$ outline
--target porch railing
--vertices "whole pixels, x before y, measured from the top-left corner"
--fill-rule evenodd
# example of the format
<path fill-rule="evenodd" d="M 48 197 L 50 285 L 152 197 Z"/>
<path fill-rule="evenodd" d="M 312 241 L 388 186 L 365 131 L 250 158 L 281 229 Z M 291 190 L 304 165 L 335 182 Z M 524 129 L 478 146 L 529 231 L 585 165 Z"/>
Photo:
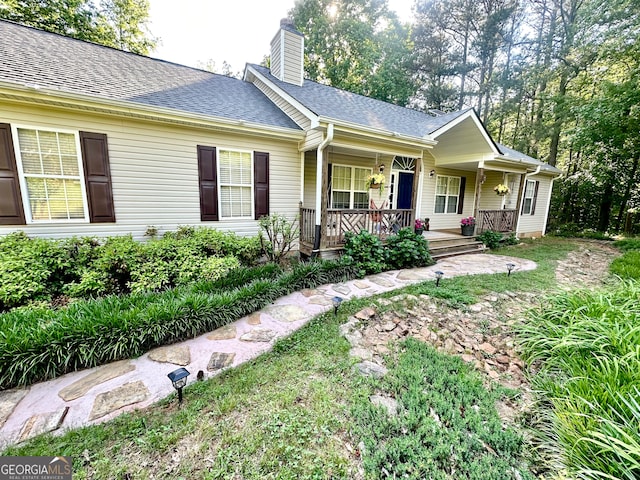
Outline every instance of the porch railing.
<path fill-rule="evenodd" d="M 478 213 L 476 234 L 491 230 L 498 232 L 511 232 L 515 231 L 516 227 L 517 214 L 515 209 L 501 209 L 499 210 L 479 210 Z"/>
<path fill-rule="evenodd" d="M 413 210 L 409 209 L 379 210 L 365 209 L 344 210 L 340 209 L 328 209 L 326 217 L 323 221 L 322 236 L 322 247 L 327 248 L 342 246 L 345 242 L 344 237 L 346 232 L 358 233 L 363 230 L 367 231 L 383 240 L 388 236 L 395 234 L 402 228 L 411 226 Z M 315 209 L 301 208 L 300 217 L 300 241 L 309 244 L 313 244 L 315 232 Z"/>

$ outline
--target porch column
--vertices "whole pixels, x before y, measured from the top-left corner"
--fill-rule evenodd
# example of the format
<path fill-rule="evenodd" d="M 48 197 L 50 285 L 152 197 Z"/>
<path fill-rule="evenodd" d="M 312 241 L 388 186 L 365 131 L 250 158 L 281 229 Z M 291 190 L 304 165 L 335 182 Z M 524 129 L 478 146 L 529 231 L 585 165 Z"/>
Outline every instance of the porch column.
<path fill-rule="evenodd" d="M 413 228 L 417 214 L 416 210 L 418 202 L 417 202 L 420 192 L 418 191 L 419 181 L 419 176 L 421 173 L 421 159 L 415 158 L 414 174 L 413 183 L 412 191 L 413 191 L 411 207 L 412 210 L 411 215 L 411 220 L 410 227 Z"/>
<path fill-rule="evenodd" d="M 475 188 L 475 195 L 473 216 L 477 219 L 475 220 L 478 221 L 478 216 L 479 206 L 481 198 L 481 187 L 485 180 L 484 167 L 484 162 L 481 162 L 477 171 L 476 177 Z"/>
<path fill-rule="evenodd" d="M 524 193 L 523 189 L 526 183 L 526 175 L 523 173 L 521 176 L 519 185 L 517 201 L 516 206 L 516 218 L 520 215 Z"/>
<path fill-rule="evenodd" d="M 322 235 L 322 223 L 326 220 L 328 179 L 328 162 L 324 156 L 324 150 L 333 139 L 334 132 L 334 128 L 333 124 L 329 124 L 327 128 L 327 133 L 326 137 L 321 144 L 317 147 L 316 164 L 316 191 L 315 214 L 315 235 L 312 255 L 316 256 L 321 247 Z"/>

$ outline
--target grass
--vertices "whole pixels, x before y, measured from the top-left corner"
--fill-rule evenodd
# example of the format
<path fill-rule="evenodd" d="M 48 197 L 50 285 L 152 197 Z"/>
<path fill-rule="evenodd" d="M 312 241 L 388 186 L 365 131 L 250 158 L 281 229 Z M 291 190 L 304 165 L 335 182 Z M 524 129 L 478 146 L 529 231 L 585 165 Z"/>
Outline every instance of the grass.
<path fill-rule="evenodd" d="M 636 281 L 626 281 L 601 292 L 581 291 L 560 294 L 548 299 L 544 307 L 533 312 L 520 333 L 525 359 L 539 371 L 532 381 L 541 396 L 540 414 L 544 417 L 537 429 L 537 436 L 544 453 L 559 466 L 566 467 L 580 478 L 637 478 L 640 474 L 640 409 L 638 403 L 640 379 L 640 286 Z"/>
<path fill-rule="evenodd" d="M 368 381 L 354 372 L 348 344 L 339 334 L 337 327 L 358 310 L 373 303 L 370 297 L 342 303 L 338 317 L 325 313 L 288 338 L 278 342 L 270 353 L 212 379 L 186 387 L 184 405 L 179 409 L 173 395 L 148 409 L 123 415 L 105 424 L 72 430 L 60 436 L 45 435 L 6 450 L 2 455 L 71 455 L 74 460 L 74 479 L 181 478 L 295 479 L 354 478 L 363 467 L 366 478 L 406 477 L 411 478 L 514 478 L 516 469 L 522 478 L 531 478 L 525 465 L 522 438 L 515 432 L 500 425 L 494 406 L 496 400 L 512 393 L 496 387 L 484 390 L 478 376 L 455 358 L 442 355 L 414 341 L 405 343 L 395 356 L 386 359 L 391 373 L 382 381 Z M 464 277 L 444 280 L 438 288 L 431 281 L 382 295 L 386 299 L 402 293 L 427 294 L 455 307 L 468 304 L 487 291 L 524 290 L 552 288 L 556 279 L 550 273 L 557 262 L 573 245 L 553 239 L 502 249 L 496 253 L 535 259 L 546 274 L 535 271 L 504 275 Z M 397 399 L 403 415 L 394 419 L 368 404 L 369 395 L 383 391 Z"/>
<path fill-rule="evenodd" d="M 356 432 L 365 444 L 364 468 L 370 478 L 445 479 L 449 478 L 490 479 L 532 478 L 523 459 L 524 442 L 521 436 L 510 428 L 504 428 L 495 408 L 495 402 L 514 393 L 499 387 L 485 389 L 480 375 L 457 357 L 441 354 L 432 347 L 413 339 L 409 339 L 401 344 L 397 358 L 390 366 L 389 372 L 383 379 L 370 382 L 370 390 L 397 399 L 399 412 L 393 417 L 383 408 L 372 405 L 367 397 L 360 396 L 354 404 L 354 415 L 357 426 Z"/>

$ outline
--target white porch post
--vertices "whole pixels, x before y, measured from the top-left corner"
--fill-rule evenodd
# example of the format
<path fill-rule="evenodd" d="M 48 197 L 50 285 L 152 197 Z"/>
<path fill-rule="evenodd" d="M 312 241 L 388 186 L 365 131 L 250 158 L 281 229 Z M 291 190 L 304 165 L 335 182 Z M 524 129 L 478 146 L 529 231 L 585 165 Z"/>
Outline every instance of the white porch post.
<path fill-rule="evenodd" d="M 322 200 L 323 196 L 323 184 L 325 179 L 324 170 L 324 150 L 329 143 L 333 140 L 334 130 L 333 124 L 329 124 L 327 128 L 327 135 L 323 142 L 317 147 L 316 166 L 316 190 L 315 213 L 315 236 L 312 254 L 315 256 L 319 252 L 322 230 L 322 218 L 323 204 Z"/>

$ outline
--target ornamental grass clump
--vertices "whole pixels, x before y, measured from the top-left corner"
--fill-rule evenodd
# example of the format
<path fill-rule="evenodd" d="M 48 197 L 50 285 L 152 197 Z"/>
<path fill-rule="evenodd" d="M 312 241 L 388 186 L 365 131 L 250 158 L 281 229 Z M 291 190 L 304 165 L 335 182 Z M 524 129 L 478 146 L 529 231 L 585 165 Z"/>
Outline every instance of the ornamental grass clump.
<path fill-rule="evenodd" d="M 528 321 L 521 326 L 519 335 L 524 358 L 538 372 L 531 380 L 541 395 L 536 435 L 541 449 L 555 468 L 565 468 L 572 474 L 580 478 L 608 478 L 631 479 L 640 477 L 640 410 L 638 406 L 640 377 L 640 285 L 633 281 L 625 281 L 610 290 L 600 292 L 582 291 L 561 294 L 546 300 L 544 307 L 531 312 Z"/>
<path fill-rule="evenodd" d="M 118 360 L 136 357 L 155 347 L 182 341 L 216 329 L 263 308 L 278 298 L 293 292 L 327 283 L 341 282 L 355 277 L 355 268 L 327 261 L 308 264 L 302 264 L 285 273 L 277 267 L 260 267 L 260 276 L 250 272 L 230 274 L 229 285 L 223 286 L 223 281 L 205 282 L 156 293 L 151 292 L 121 296 L 111 296 L 93 301 L 79 301 L 59 310 L 41 309 L 18 309 L 0 316 L 0 390 L 26 385 L 56 377 L 65 373 Z"/>

